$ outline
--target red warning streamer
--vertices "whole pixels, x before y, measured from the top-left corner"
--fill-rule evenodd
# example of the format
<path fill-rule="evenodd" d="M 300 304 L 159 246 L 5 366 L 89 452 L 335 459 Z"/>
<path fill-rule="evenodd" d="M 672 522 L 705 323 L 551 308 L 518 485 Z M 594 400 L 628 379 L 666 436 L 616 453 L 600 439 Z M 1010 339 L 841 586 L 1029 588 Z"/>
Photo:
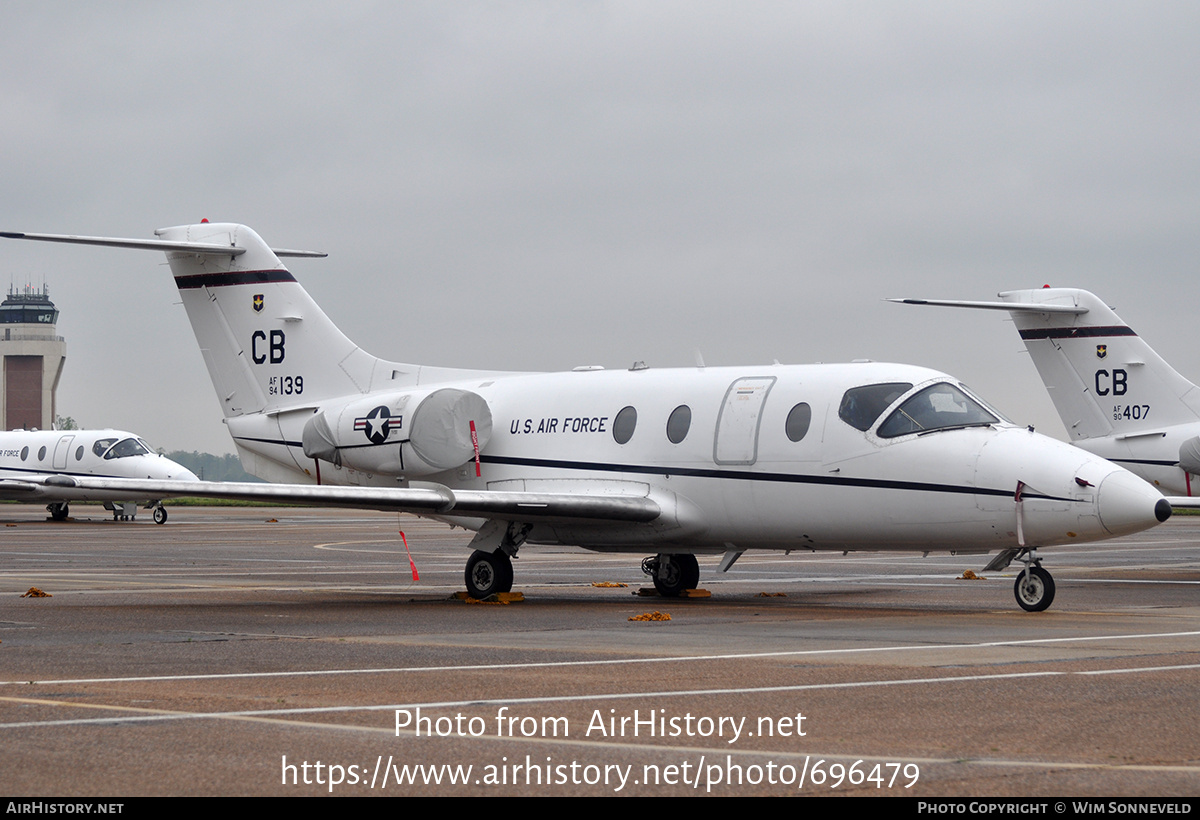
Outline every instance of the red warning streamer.
<path fill-rule="evenodd" d="M 474 420 L 472 419 L 470 423 L 471 440 L 473 445 L 476 471 L 476 476 L 481 477 L 478 437 Z"/>
<path fill-rule="evenodd" d="M 418 572 L 410 552 L 405 535 L 402 530 L 398 530 L 404 544 L 409 560 L 412 571 L 412 576 L 414 581 L 419 581 L 419 577 Z"/>

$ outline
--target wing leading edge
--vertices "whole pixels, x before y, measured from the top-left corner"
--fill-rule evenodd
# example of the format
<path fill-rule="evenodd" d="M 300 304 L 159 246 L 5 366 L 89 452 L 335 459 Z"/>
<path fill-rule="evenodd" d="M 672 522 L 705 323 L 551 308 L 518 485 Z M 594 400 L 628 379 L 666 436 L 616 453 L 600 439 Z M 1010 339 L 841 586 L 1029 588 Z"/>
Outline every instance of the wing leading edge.
<path fill-rule="evenodd" d="M 452 490 L 446 486 L 432 484 L 420 487 L 394 488 L 317 485 L 199 482 L 140 479 L 116 479 L 69 476 L 54 476 L 46 480 L 45 485 L 67 487 L 82 491 L 141 493 L 155 498 L 192 497 L 246 500 L 288 504 L 313 505 L 404 512 L 425 515 L 528 520 L 579 520 L 648 523 L 660 517 L 663 509 L 649 497 L 629 495 Z"/>

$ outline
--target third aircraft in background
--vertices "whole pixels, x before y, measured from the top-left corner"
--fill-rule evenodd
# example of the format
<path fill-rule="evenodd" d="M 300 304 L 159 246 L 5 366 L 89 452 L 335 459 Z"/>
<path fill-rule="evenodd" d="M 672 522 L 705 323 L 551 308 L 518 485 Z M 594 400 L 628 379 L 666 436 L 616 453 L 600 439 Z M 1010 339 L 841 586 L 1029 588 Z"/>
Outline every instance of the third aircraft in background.
<path fill-rule="evenodd" d="M 1196 506 L 1200 492 L 1200 388 L 1177 372 L 1095 295 L 1083 289 L 1047 288 L 1000 292 L 1000 302 L 911 299 L 890 300 L 913 304 L 1008 311 L 1048 391 L 1073 444 L 1122 465 L 1158 487 L 1174 506 Z"/>
<path fill-rule="evenodd" d="M 181 465 L 153 451 L 142 439 L 128 432 L 105 429 L 101 430 L 16 430 L 0 433 L 0 499 L 48 503 L 47 510 L 55 521 L 65 520 L 69 514 L 69 503 L 73 501 L 101 501 L 118 518 L 133 519 L 139 503 L 152 510 L 155 522 L 161 524 L 167 520 L 167 512 L 160 502 L 163 495 L 121 491 L 117 489 L 89 490 L 76 486 L 70 476 L 188 481 L 198 481 L 197 477 Z"/>
<path fill-rule="evenodd" d="M 152 249 L 165 252 L 244 468 L 276 485 L 74 479 L 79 488 L 134 487 L 155 494 L 205 495 L 413 512 L 475 530 L 465 574 L 468 591 L 478 598 L 513 586 L 512 559 L 528 546 L 561 544 L 647 556 L 641 564 L 661 594 L 676 595 L 699 584 L 698 554 L 718 555 L 724 571 L 749 549 L 1000 553 L 988 566 L 1001 569 L 1015 559 L 1025 563 L 1013 586 L 1021 608 L 1044 610 L 1055 596 L 1053 580 L 1040 564 L 1036 548 L 1108 538 L 1149 528 L 1170 515 L 1171 507 L 1153 488 L 1122 467 L 1009 422 L 952 376 L 925 368 L 885 363 L 656 369 L 639 364 L 617 371 L 591 367 L 556 373 L 517 373 L 451 369 L 377 359 L 341 333 L 280 260 L 321 254 L 273 249 L 245 225 L 202 223 L 159 230 L 154 240 L 6 233 L 9 238 Z"/>

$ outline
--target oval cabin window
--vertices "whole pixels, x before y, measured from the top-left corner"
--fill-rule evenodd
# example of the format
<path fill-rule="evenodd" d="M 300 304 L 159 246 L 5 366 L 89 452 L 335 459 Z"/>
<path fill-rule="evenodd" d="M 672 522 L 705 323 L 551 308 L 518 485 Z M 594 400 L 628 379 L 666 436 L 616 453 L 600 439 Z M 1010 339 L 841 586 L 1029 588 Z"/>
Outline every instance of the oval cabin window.
<path fill-rule="evenodd" d="M 612 431 L 615 441 L 619 444 L 626 444 L 633 436 L 636 427 L 637 419 L 637 410 L 631 406 L 626 406 L 619 412 L 615 418 Z"/>
<path fill-rule="evenodd" d="M 669 441 L 674 444 L 679 444 L 685 439 L 690 429 L 691 417 L 691 409 L 686 405 L 679 405 L 670 415 L 667 422 L 666 431 Z"/>
<path fill-rule="evenodd" d="M 788 438 L 795 443 L 803 439 L 809 429 L 811 421 L 811 409 L 808 404 L 802 402 L 794 406 L 788 414 L 785 424 L 785 431 Z"/>

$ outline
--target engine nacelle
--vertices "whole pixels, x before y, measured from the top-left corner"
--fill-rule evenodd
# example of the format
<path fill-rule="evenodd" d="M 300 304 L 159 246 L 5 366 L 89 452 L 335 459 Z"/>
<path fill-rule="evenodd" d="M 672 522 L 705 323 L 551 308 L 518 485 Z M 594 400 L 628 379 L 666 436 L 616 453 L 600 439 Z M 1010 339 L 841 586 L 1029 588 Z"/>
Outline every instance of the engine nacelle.
<path fill-rule="evenodd" d="M 372 395 L 340 406 L 323 408 L 306 423 L 302 435 L 303 449 L 306 456 L 370 473 L 410 476 L 424 476 L 459 467 L 474 459 L 477 445 L 481 451 L 486 445 L 492 432 L 492 417 L 486 401 L 476 393 L 454 388 L 441 388 Z"/>

